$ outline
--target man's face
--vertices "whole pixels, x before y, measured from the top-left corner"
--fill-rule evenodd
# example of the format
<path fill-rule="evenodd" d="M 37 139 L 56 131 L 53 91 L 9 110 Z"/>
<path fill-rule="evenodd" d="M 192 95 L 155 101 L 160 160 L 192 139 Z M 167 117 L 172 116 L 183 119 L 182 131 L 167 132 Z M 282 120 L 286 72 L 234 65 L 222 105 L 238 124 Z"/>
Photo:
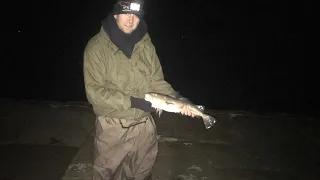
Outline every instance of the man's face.
<path fill-rule="evenodd" d="M 133 14 L 119 14 L 114 16 L 116 20 L 118 26 L 124 33 L 129 34 L 133 32 L 137 27 L 139 23 L 140 20 L 139 17 Z"/>

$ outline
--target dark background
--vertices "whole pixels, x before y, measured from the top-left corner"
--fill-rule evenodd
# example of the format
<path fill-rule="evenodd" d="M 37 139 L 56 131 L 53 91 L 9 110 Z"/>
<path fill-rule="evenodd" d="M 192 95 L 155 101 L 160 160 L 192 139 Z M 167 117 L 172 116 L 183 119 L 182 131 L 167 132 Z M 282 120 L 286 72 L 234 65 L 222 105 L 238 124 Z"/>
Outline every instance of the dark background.
<path fill-rule="evenodd" d="M 227 0 L 223 1 L 149 0 L 145 2 L 146 18 L 149 28 L 149 32 L 156 48 L 163 67 L 165 78 L 177 90 L 197 104 L 202 104 L 213 109 L 238 109 L 268 112 L 290 112 L 314 114 L 318 111 L 318 69 L 316 65 L 318 58 L 315 47 L 313 29 L 317 22 L 313 20 L 313 4 L 306 1 L 299 3 L 287 0 L 272 1 L 268 0 L 246 1 Z M 15 2 L 9 14 L 3 16 L 9 20 L 3 35 L 5 50 L 2 56 L 1 75 L 1 98 L 30 99 L 58 101 L 81 101 L 86 100 L 84 89 L 82 69 L 83 51 L 88 40 L 100 30 L 100 21 L 105 18 L 112 7 L 114 1 L 100 0 L 58 0 L 50 1 Z"/>

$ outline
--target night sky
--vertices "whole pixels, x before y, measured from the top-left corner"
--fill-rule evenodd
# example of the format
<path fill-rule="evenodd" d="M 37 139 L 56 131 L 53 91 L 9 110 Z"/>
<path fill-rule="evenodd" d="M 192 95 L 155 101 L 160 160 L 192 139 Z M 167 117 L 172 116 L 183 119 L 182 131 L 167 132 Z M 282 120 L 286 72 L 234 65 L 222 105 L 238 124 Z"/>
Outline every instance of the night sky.
<path fill-rule="evenodd" d="M 165 78 L 177 91 L 197 104 L 201 104 L 213 109 L 239 109 L 256 111 L 291 112 L 301 112 L 314 113 L 318 110 L 318 69 L 316 65 L 318 59 L 316 54 L 313 31 L 313 27 L 316 22 L 312 20 L 313 8 L 311 3 L 298 4 L 288 0 L 272 1 L 245 1 L 227 0 L 223 1 L 149 0 L 145 2 L 146 18 L 150 34 L 163 67 Z M 46 100 L 55 101 L 81 101 L 86 100 L 84 89 L 82 69 L 83 51 L 88 40 L 100 30 L 101 21 L 105 18 L 111 9 L 114 1 L 100 0 L 55 0 L 57 1 L 27 2 L 12 9 L 8 26 L 2 37 L 6 40 L 1 69 L 1 97 L 6 98 Z"/>

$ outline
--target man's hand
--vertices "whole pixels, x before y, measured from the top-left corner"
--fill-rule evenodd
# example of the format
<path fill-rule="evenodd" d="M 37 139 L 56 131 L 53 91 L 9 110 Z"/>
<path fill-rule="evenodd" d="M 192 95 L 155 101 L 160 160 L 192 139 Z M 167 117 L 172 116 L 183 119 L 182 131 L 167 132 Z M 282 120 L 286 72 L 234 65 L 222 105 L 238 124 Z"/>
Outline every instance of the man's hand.
<path fill-rule="evenodd" d="M 156 111 L 155 108 L 151 107 L 152 104 L 151 103 L 147 101 L 142 98 L 136 98 L 131 96 L 130 98 L 131 102 L 131 106 L 132 108 L 136 108 L 142 110 L 146 112 L 154 112 Z"/>
<path fill-rule="evenodd" d="M 190 111 L 190 109 L 186 106 L 185 105 L 181 111 L 182 116 L 183 115 L 190 116 L 193 118 L 196 116 Z"/>

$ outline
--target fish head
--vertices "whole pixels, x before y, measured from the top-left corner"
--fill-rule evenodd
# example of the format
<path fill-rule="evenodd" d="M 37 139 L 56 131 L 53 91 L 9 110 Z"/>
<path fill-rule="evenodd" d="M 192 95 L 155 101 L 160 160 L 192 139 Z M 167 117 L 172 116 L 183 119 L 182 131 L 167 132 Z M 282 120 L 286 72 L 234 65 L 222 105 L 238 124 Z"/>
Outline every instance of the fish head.
<path fill-rule="evenodd" d="M 145 100 L 150 102 L 153 103 L 157 102 L 161 101 L 160 102 L 164 101 L 163 96 L 162 98 L 159 94 L 155 93 L 146 93 L 144 98 Z"/>
<path fill-rule="evenodd" d="M 153 99 L 151 94 L 147 93 L 147 95 L 146 93 L 144 99 L 147 101 L 151 102 L 152 100 Z"/>

